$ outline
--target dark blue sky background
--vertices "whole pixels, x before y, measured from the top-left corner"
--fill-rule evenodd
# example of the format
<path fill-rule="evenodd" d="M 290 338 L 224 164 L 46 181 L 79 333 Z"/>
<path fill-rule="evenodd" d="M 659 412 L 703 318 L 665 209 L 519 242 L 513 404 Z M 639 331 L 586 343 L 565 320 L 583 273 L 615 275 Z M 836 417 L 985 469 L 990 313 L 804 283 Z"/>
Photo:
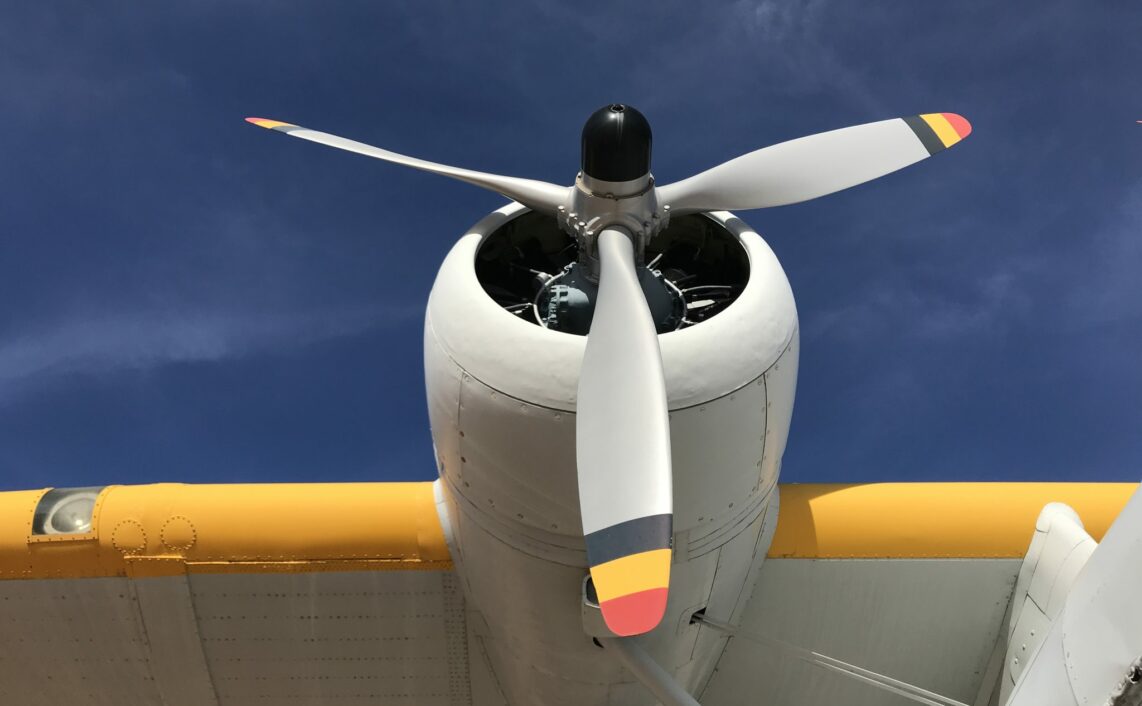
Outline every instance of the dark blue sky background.
<path fill-rule="evenodd" d="M 883 3 L 860 2 L 566 3 L 522 3 L 98 3 L 8 3 L 0 21 L 0 488 L 173 481 L 321 481 L 427 479 L 435 476 L 423 391 L 421 315 L 438 265 L 456 237 L 502 199 L 465 185 L 267 133 L 242 122 L 246 115 L 276 118 L 360 139 L 395 151 L 482 170 L 569 183 L 576 172 L 581 121 L 600 104 L 620 100 L 641 108 L 655 129 L 655 175 L 664 184 L 772 142 L 842 126 L 920 112 L 957 111 L 973 122 L 974 134 L 955 149 L 887 178 L 816 202 L 744 215 L 777 251 L 795 288 L 803 330 L 801 376 L 784 481 L 952 480 L 1137 480 L 1142 474 L 1142 124 L 1142 7 L 1137 2 Z"/>

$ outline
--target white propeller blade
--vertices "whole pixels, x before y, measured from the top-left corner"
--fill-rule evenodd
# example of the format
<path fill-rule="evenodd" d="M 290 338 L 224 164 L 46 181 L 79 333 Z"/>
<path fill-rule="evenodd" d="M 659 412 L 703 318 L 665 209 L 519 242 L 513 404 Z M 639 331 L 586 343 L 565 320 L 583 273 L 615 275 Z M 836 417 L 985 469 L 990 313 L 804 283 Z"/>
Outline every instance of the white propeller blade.
<path fill-rule="evenodd" d="M 599 289 L 580 374 L 576 420 L 578 480 L 583 527 L 591 573 L 604 620 L 612 631 L 623 636 L 645 633 L 657 626 L 665 611 L 670 573 L 672 525 L 672 484 L 667 403 L 660 350 L 655 326 L 636 274 L 632 240 L 622 229 L 606 228 L 596 240 L 600 266 Z"/>
<path fill-rule="evenodd" d="M 1063 609 L 1016 685 L 1006 706 L 1074 706 L 1078 704 L 1136 704 L 1142 696 L 1142 623 L 1142 614 L 1139 610 L 1139 597 L 1142 584 L 1142 492 L 1136 491 L 1088 560 L 1066 598 Z"/>
<path fill-rule="evenodd" d="M 282 132 L 298 138 L 456 179 L 499 193 L 536 211 L 553 216 L 560 205 L 565 203 L 570 189 L 541 181 L 491 174 L 444 165 L 403 155 L 338 136 L 278 121 L 252 117 L 245 120 L 258 126 Z"/>
<path fill-rule="evenodd" d="M 674 214 L 721 210 L 743 210 L 792 204 L 826 195 L 880 177 L 914 163 L 955 144 L 970 134 L 971 127 L 967 120 L 953 113 L 936 113 L 883 121 L 816 134 L 757 150 L 686 179 L 658 188 L 658 202 L 669 205 Z"/>

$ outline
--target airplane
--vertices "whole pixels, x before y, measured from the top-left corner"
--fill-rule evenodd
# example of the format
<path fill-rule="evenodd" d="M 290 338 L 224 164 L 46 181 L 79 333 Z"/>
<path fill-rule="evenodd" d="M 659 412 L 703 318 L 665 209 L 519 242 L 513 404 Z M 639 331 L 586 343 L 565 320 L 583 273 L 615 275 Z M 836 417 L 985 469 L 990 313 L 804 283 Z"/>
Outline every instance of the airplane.
<path fill-rule="evenodd" d="M 1142 578 L 1142 503 L 1135 484 L 932 483 L 842 485 L 778 484 L 798 374 L 799 324 L 791 287 L 773 251 L 733 212 L 808 201 L 886 175 L 953 147 L 971 134 L 971 123 L 955 113 L 929 113 L 838 129 L 759 149 L 673 184 L 657 185 L 651 172 L 652 134 L 647 118 L 631 105 L 611 104 L 593 112 L 583 128 L 581 169 L 570 187 L 424 161 L 290 123 L 252 117 L 248 122 L 290 136 L 468 182 L 512 200 L 468 229 L 445 258 L 429 297 L 425 321 L 426 392 L 439 479 L 423 483 L 107 486 L 0 492 L 0 690 L 7 704 L 187 704 L 792 704 L 1000 706 L 1142 703 L 1142 624 L 1135 591 Z"/>

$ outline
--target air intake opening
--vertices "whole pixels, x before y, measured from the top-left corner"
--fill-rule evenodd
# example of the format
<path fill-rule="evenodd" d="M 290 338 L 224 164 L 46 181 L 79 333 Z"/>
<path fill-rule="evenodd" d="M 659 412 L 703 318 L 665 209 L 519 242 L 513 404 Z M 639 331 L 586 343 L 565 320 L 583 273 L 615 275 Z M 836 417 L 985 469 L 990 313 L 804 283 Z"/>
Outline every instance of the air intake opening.
<path fill-rule="evenodd" d="M 560 229 L 554 218 L 528 211 L 489 234 L 476 254 L 475 273 L 485 292 L 504 309 L 529 323 L 579 335 L 585 335 L 593 309 L 593 293 L 587 285 L 577 282 L 571 267 L 578 259 L 578 247 L 574 240 Z M 650 302 L 660 333 L 691 327 L 718 315 L 739 297 L 749 279 L 749 262 L 745 249 L 731 232 L 707 215 L 695 214 L 672 218 L 669 227 L 654 238 L 646 249 L 647 279 L 658 280 L 671 295 L 667 303 Z"/>

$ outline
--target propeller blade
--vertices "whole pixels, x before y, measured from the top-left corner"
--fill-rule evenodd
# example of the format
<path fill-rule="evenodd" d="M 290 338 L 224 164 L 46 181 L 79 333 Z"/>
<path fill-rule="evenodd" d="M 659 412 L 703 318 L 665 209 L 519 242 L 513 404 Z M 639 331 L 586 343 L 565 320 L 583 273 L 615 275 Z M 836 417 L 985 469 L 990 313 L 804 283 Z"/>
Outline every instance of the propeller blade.
<path fill-rule="evenodd" d="M 541 181 L 491 174 L 444 165 L 403 155 L 345 138 L 287 123 L 262 118 L 248 117 L 247 122 L 313 142 L 456 179 L 499 193 L 536 211 L 554 216 L 559 206 L 565 203 L 570 187 L 563 187 Z"/>
<path fill-rule="evenodd" d="M 744 210 L 792 204 L 819 197 L 875 179 L 922 160 L 959 142 L 970 134 L 971 126 L 967 120 L 954 113 L 933 113 L 866 124 L 817 134 L 781 143 L 746 154 L 684 180 L 658 188 L 658 202 L 669 205 L 674 214 L 722 210 Z"/>
<path fill-rule="evenodd" d="M 604 620 L 611 631 L 622 636 L 642 634 L 657 626 L 665 612 L 670 575 L 672 530 L 672 483 L 667 403 L 661 356 L 655 326 L 637 277 L 632 240 L 622 229 L 606 228 L 596 240 L 600 266 L 599 289 L 580 374 L 576 420 L 578 481 L 582 521 L 590 570 Z"/>

